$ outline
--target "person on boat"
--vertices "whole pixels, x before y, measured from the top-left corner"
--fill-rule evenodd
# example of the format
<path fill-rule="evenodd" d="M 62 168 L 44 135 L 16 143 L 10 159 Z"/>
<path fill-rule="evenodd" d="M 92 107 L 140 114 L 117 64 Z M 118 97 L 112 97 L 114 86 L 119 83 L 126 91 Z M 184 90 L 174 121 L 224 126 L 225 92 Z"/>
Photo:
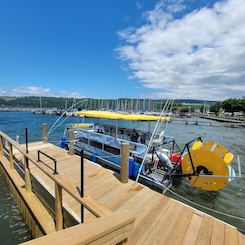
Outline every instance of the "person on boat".
<path fill-rule="evenodd" d="M 133 130 L 130 136 L 130 140 L 133 142 L 137 142 L 137 140 L 139 136 L 138 132 L 134 129 Z"/>
<path fill-rule="evenodd" d="M 123 138 L 124 134 L 124 129 L 122 127 L 120 130 L 120 137 Z"/>
<path fill-rule="evenodd" d="M 141 136 L 141 140 L 140 143 L 142 144 L 146 144 L 146 134 L 144 131 Z"/>

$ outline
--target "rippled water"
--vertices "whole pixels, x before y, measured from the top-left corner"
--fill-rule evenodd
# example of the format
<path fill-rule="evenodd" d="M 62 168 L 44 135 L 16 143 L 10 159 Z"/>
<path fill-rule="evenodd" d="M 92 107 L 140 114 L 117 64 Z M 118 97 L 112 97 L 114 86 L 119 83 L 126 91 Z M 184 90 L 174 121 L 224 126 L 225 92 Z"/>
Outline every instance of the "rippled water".
<path fill-rule="evenodd" d="M 17 244 L 31 239 L 31 235 L 23 220 L 19 210 L 16 204 L 15 203 L 13 198 L 7 187 L 5 185 L 1 176 L 0 177 L 0 244 L 8 245 Z"/>
<path fill-rule="evenodd" d="M 207 120 L 200 120 L 200 125 L 188 124 L 187 126 L 184 122 L 178 121 L 168 124 L 167 130 L 166 134 L 174 136 L 179 144 L 179 145 L 183 147 L 185 143 L 195 137 L 202 136 L 204 140 L 211 140 L 216 141 L 222 144 L 232 152 L 240 155 L 243 176 L 245 177 L 245 128 L 231 128 L 210 126 Z M 245 179 L 237 179 L 229 184 L 222 190 L 216 193 L 203 191 L 194 187 L 186 181 L 182 181 L 179 185 L 171 188 L 171 190 L 188 199 L 207 207 L 233 215 L 245 218 Z M 2 112 L 0 115 L 0 129 L 9 135 L 14 138 L 19 134 L 21 143 L 25 141 L 25 128 L 28 127 L 29 131 L 29 137 L 30 141 L 34 141 L 41 140 L 42 135 L 41 126 L 43 122 L 48 122 L 50 126 L 57 120 L 58 116 L 41 115 L 26 113 Z M 8 215 L 5 220 L 0 213 L 0 235 L 1 241 L 3 238 L 11 244 L 17 243 L 19 239 L 29 238 L 25 233 L 21 236 L 15 236 L 10 227 L 10 221 L 13 217 L 9 218 Z M 56 130 L 50 135 L 49 140 L 51 143 L 58 144 L 63 133 L 65 123 L 78 122 L 78 119 L 74 117 L 70 117 Z M 209 212 L 209 213 L 234 225 L 245 231 L 245 223 L 239 220 Z M 130 122 L 122 121 L 117 125 L 148 130 L 149 124 L 145 122 Z M 86 122 L 99 122 L 95 119 L 91 120 L 87 119 Z M 4 189 L 2 182 L 0 182 L 0 190 Z M 151 131 L 154 127 L 155 123 L 151 122 Z M 1 196 L 0 203 L 0 207 L 3 207 L 2 198 Z M 166 193 L 174 198 L 180 199 L 174 195 Z M 2 233 L 2 227 L 5 227 L 6 232 Z M 108 120 L 100 120 L 101 122 L 108 123 Z M 14 204 L 10 197 L 10 206 Z M 24 227 L 17 225 L 18 229 L 22 229 Z M 11 240 L 14 236 L 17 240 Z M 237 170 L 237 166 L 235 165 L 235 169 Z M 16 217 L 21 218 L 18 215 Z M 3 209 L 7 206 L 5 205 Z"/>

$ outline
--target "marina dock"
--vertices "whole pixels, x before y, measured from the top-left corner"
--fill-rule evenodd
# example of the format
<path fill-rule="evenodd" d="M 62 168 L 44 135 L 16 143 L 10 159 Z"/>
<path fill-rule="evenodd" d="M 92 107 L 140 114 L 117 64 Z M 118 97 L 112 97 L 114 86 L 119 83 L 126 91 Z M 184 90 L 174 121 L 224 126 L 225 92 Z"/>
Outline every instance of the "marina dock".
<path fill-rule="evenodd" d="M 119 175 L 88 160 L 84 159 L 84 195 L 81 197 L 81 157 L 76 155 L 69 155 L 67 151 L 49 143 L 38 142 L 30 143 L 27 152 L 24 146 L 17 143 L 0 131 L 0 171 L 15 197 L 23 213 L 35 239 L 25 243 L 26 245 L 51 244 L 182 244 L 245 244 L 245 236 L 234 227 L 205 213 L 158 193 L 143 185 L 130 180 L 126 183 L 121 183 Z M 38 161 L 38 151 L 43 152 Z M 54 163 L 53 158 L 57 165 L 54 170 Z"/>

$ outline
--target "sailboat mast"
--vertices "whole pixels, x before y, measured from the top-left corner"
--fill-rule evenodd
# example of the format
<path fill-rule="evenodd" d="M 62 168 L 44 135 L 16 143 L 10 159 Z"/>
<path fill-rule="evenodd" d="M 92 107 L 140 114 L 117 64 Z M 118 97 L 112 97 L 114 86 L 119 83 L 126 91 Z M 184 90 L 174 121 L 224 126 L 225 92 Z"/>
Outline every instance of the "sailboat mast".
<path fill-rule="evenodd" d="M 42 110 L 42 99 L 40 95 L 40 110 Z"/>

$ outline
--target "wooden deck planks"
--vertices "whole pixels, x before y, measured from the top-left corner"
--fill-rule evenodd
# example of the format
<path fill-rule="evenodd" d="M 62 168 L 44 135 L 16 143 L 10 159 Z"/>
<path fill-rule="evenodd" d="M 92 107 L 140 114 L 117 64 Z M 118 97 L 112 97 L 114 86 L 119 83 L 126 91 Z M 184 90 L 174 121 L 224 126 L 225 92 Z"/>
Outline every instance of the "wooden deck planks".
<path fill-rule="evenodd" d="M 224 244 L 225 242 L 225 224 L 215 219 L 213 225 L 213 230 L 211 240 L 211 244 L 214 245 Z"/>
<path fill-rule="evenodd" d="M 201 245 L 210 244 L 211 242 L 212 233 L 213 229 L 213 225 L 214 219 L 209 216 L 204 216 L 204 217 L 201 224 L 196 242 L 197 245 Z"/>
<path fill-rule="evenodd" d="M 203 215 L 198 213 L 194 213 L 194 214 L 191 220 L 187 230 L 183 241 L 183 245 L 195 244 L 197 239 L 200 227 L 202 222 L 203 216 Z"/>
<path fill-rule="evenodd" d="M 150 231 L 150 233 L 145 242 L 149 244 L 166 244 L 170 236 L 174 235 L 172 232 L 177 222 L 180 217 L 182 210 L 183 212 L 183 207 L 174 202 L 173 203 L 170 199 L 166 205 L 166 206 L 163 211 L 158 217 L 149 231 Z"/>
<path fill-rule="evenodd" d="M 137 215 L 138 218 L 136 219 L 135 228 L 131 235 L 129 240 L 131 245 L 132 244 L 143 244 L 149 237 L 153 230 L 152 231 L 152 226 L 154 226 L 156 221 L 158 217 L 161 217 L 161 213 L 165 210 L 166 211 L 169 207 L 171 203 L 170 201 L 167 201 L 164 206 L 162 202 L 160 199 L 156 200 L 155 198 L 150 198 L 152 199 L 147 202 L 147 206 L 145 203 L 141 203 L 141 209 L 139 213 Z"/>
<path fill-rule="evenodd" d="M 241 245 L 245 245 L 245 235 L 239 232 L 238 235 L 238 244 Z"/>
<path fill-rule="evenodd" d="M 115 212 L 128 211 L 132 211 L 136 216 L 134 231 L 130 234 L 128 244 L 243 244 L 244 240 L 244 236 L 231 226 L 227 225 L 223 222 L 201 212 L 197 212 L 193 209 L 174 200 L 153 191 L 147 187 L 129 180 L 128 184 L 123 184 L 118 180 L 118 176 L 111 171 L 85 160 L 84 162 L 85 172 L 85 194 L 92 197 L 105 206 Z M 57 161 L 59 175 L 67 181 L 74 188 L 80 188 L 80 156 L 68 156 L 67 152 L 53 145 L 40 143 L 42 151 L 53 156 Z M 80 216 L 80 204 L 69 196 L 67 193 L 63 193 L 64 206 L 71 211 L 78 220 Z M 38 170 L 35 166 L 31 166 L 31 172 L 53 195 L 54 191 L 54 183 Z M 85 211 L 85 221 L 89 222 L 95 219 L 88 211 Z M 39 148 L 39 144 L 34 144 L 34 155 Z M 28 149 L 33 152 L 32 144 Z M 51 161 L 45 160 L 47 163 L 52 165 Z"/>
<path fill-rule="evenodd" d="M 177 244 L 182 244 L 183 240 L 193 215 L 193 210 L 187 207 L 184 207 L 184 208 L 182 211 L 180 216 L 171 232 L 172 233 L 168 240 L 167 240 L 166 244 L 172 245 Z"/>
<path fill-rule="evenodd" d="M 235 245 L 239 244 L 238 241 L 238 234 L 236 230 L 234 229 L 235 228 L 227 224 L 225 228 L 225 245 L 229 245 L 230 244 Z"/>

